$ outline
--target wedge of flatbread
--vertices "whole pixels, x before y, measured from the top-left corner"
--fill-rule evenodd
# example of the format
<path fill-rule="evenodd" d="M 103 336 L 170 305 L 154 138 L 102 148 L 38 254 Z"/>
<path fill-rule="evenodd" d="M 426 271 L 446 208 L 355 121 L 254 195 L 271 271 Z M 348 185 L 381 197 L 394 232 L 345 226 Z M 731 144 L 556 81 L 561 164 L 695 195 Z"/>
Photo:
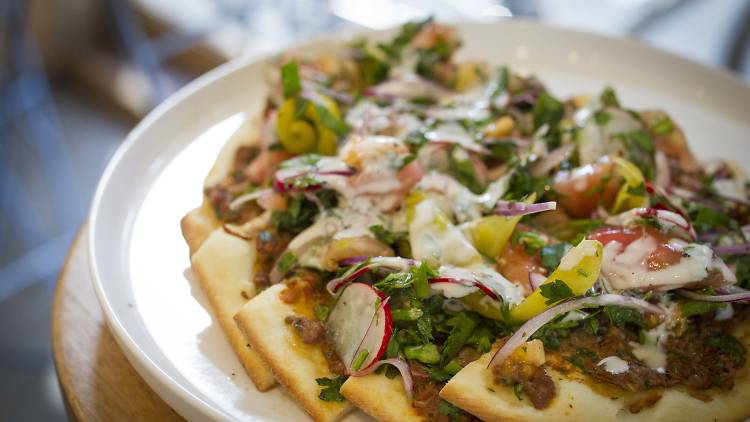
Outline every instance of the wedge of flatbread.
<path fill-rule="evenodd" d="M 349 377 L 340 390 L 341 394 L 363 411 L 380 421 L 393 422 L 419 422 L 427 420 L 420 415 L 412 405 L 412 401 L 405 393 L 402 381 L 400 376 L 390 379 L 384 375 L 375 373 L 362 377 Z"/>
<path fill-rule="evenodd" d="M 336 376 L 329 369 L 323 353 L 319 347 L 303 343 L 293 327 L 285 322 L 285 318 L 290 315 L 310 316 L 313 310 L 304 308 L 305 304 L 288 304 L 280 299 L 279 294 L 286 287 L 282 284 L 277 284 L 265 290 L 248 303 L 236 314 L 235 319 L 254 349 L 271 369 L 276 378 L 296 401 L 301 406 L 318 422 L 331 422 L 339 419 L 352 409 L 352 405 L 346 401 L 342 402 L 324 401 L 319 399 L 320 387 L 316 382 L 316 378 L 331 378 Z"/>
<path fill-rule="evenodd" d="M 202 289 L 207 296 L 211 307 L 237 356 L 249 376 L 259 390 L 265 391 L 275 386 L 275 380 L 269 369 L 252 349 L 234 321 L 233 316 L 255 293 L 252 270 L 255 257 L 255 248 L 253 243 L 230 235 L 224 232 L 210 205 L 204 198 L 203 204 L 183 217 L 181 224 L 183 235 L 189 246 L 192 268 Z M 248 121 L 236 131 L 220 152 L 214 165 L 206 179 L 205 186 L 210 186 L 216 183 L 229 173 L 237 150 L 241 145 L 251 145 L 257 142 L 256 126 L 252 121 Z"/>
<path fill-rule="evenodd" d="M 449 381 L 439 394 L 441 398 L 486 421 L 548 421 L 552 422 L 573 421 L 579 422 L 618 421 L 679 421 L 704 422 L 738 421 L 743 418 L 737 415 L 750 415 L 750 378 L 746 367 L 732 390 L 718 392 L 708 401 L 699 400 L 680 390 L 668 389 L 661 393 L 662 397 L 652 406 L 642 409 L 636 414 L 627 410 L 627 397 L 612 397 L 603 395 L 586 384 L 567 375 L 548 370 L 556 385 L 557 395 L 546 410 L 536 410 L 526 397 L 519 400 L 511 387 L 493 384 L 491 372 L 486 367 L 494 352 L 490 352 L 465 367 Z"/>

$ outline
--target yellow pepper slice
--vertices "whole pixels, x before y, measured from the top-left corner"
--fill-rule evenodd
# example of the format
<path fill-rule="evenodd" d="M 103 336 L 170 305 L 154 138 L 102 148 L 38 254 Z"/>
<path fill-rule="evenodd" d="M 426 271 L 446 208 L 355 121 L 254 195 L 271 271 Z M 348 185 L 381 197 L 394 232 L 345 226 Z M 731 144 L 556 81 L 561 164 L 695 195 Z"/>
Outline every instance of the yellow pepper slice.
<path fill-rule="evenodd" d="M 583 295 L 596 281 L 600 273 L 603 245 L 597 240 L 583 240 L 576 246 L 566 253 L 557 269 L 551 273 L 542 285 L 561 280 L 570 288 L 574 296 Z M 510 317 L 515 321 L 525 321 L 544 311 L 555 304 L 546 304 L 548 298 L 542 295 L 541 287 L 539 288 L 517 305 L 510 309 Z"/>
<path fill-rule="evenodd" d="M 297 154 L 316 152 L 322 155 L 335 155 L 338 137 L 335 132 L 323 125 L 316 109 L 316 105 L 309 101 L 301 113 L 296 109 L 298 103 L 293 97 L 285 100 L 279 109 L 276 124 L 276 130 L 282 145 L 287 151 Z M 341 118 L 337 103 L 327 96 L 320 95 L 318 104 L 327 109 L 336 119 Z"/>
<path fill-rule="evenodd" d="M 495 215 L 480 218 L 468 224 L 466 231 L 474 246 L 484 255 L 496 259 L 511 236 L 515 227 L 522 217 L 520 216 L 507 217 Z M 536 194 L 532 193 L 523 201 L 530 204 L 536 200 Z"/>
<path fill-rule="evenodd" d="M 631 162 L 621 157 L 614 157 L 613 161 L 616 165 L 618 174 L 622 176 L 625 182 L 620 188 L 617 194 L 611 210 L 614 213 L 620 213 L 634 208 L 647 207 L 649 203 L 647 195 L 635 195 L 628 191 L 638 187 L 645 183 L 645 179 L 640 169 Z"/>

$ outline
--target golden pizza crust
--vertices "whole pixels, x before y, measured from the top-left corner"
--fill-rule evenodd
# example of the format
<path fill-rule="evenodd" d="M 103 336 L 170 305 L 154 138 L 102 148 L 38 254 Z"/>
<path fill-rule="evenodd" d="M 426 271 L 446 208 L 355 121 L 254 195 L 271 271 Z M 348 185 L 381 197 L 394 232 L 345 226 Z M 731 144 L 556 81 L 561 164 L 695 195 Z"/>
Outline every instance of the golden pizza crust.
<path fill-rule="evenodd" d="M 440 393 L 440 397 L 458 407 L 486 421 L 505 421 L 512 422 L 531 421 L 570 422 L 603 421 L 678 421 L 703 422 L 739 421 L 750 414 L 750 379 L 745 372 L 731 391 L 716 393 L 711 401 L 706 402 L 696 399 L 684 392 L 676 390 L 664 391 L 661 399 L 654 405 L 634 414 L 624 408 L 625 403 L 623 398 L 614 399 L 598 393 L 582 382 L 566 379 L 564 375 L 554 371 L 549 372 L 557 387 L 557 395 L 548 408 L 543 410 L 536 410 L 527 398 L 518 399 L 510 387 L 493 384 L 491 372 L 485 368 L 494 352 L 490 352 L 465 367 L 449 381 Z"/>
<path fill-rule="evenodd" d="M 256 292 L 252 281 L 253 263 L 255 259 L 255 248 L 252 243 L 228 234 L 223 229 L 217 228 L 208 236 L 191 258 L 192 267 L 204 292 L 207 296 L 212 308 L 232 347 L 251 379 L 259 390 L 265 391 L 275 386 L 275 380 L 269 369 L 252 349 L 234 321 L 233 316 Z"/>
<path fill-rule="evenodd" d="M 190 256 L 195 253 L 213 230 L 220 227 L 220 223 L 216 218 L 210 204 L 206 200 L 201 206 L 192 210 L 182 218 L 180 223 L 184 239 L 189 246 Z"/>
<path fill-rule="evenodd" d="M 285 388 L 298 404 L 318 422 L 331 422 L 339 419 L 353 408 L 349 402 L 327 402 L 319 399 L 320 389 L 316 382 L 316 378 L 331 378 L 336 376 L 329 369 L 323 353 L 319 347 L 303 343 L 293 328 L 285 322 L 285 318 L 290 315 L 310 314 L 310 309 L 301 309 L 301 304 L 287 304 L 280 299 L 279 293 L 286 287 L 282 284 L 277 284 L 263 291 L 250 301 L 235 315 L 235 319 L 254 349 L 271 369 L 276 378 Z"/>
<path fill-rule="evenodd" d="M 277 382 L 269 369 L 252 349 L 233 319 L 234 314 L 251 298 L 255 295 L 255 287 L 252 281 L 252 270 L 255 257 L 254 245 L 224 232 L 210 204 L 204 198 L 203 203 L 185 215 L 181 221 L 182 232 L 190 251 L 192 267 L 202 289 L 208 298 L 210 305 L 238 358 L 256 387 L 262 391 L 270 390 Z M 250 145 L 257 142 L 257 135 L 254 122 L 250 120 L 241 126 L 232 136 L 220 152 L 214 165 L 206 179 L 205 186 L 209 186 L 220 181 L 230 171 L 236 150 L 242 145 Z"/>
<path fill-rule="evenodd" d="M 349 377 L 340 390 L 342 395 L 363 411 L 380 421 L 393 422 L 421 422 L 427 420 L 417 413 L 416 409 L 412 406 L 412 401 L 405 393 L 402 381 L 400 376 L 390 379 L 384 375 L 375 373 L 362 377 Z"/>

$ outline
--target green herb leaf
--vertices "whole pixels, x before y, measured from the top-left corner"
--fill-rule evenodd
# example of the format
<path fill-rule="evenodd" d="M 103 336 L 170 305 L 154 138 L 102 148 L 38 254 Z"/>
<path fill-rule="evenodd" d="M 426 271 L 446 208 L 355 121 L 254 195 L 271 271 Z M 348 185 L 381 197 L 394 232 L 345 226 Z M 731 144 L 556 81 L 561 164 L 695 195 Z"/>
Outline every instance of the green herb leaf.
<path fill-rule="evenodd" d="M 689 317 L 697 315 L 701 315 L 724 308 L 727 304 L 710 302 L 700 301 L 695 301 L 691 300 L 689 301 L 683 302 L 680 306 L 681 313 L 686 317 Z"/>
<path fill-rule="evenodd" d="M 470 314 L 465 312 L 458 314 L 455 318 L 455 324 L 444 344 L 441 356 L 441 361 L 443 366 L 457 355 L 460 350 L 468 340 L 478 323 L 478 319 Z"/>
<path fill-rule="evenodd" d="M 437 364 L 440 360 L 440 353 L 436 345 L 432 343 L 422 344 L 424 345 L 410 346 L 404 347 L 404 354 L 407 359 L 417 360 L 426 364 Z"/>
<path fill-rule="evenodd" d="M 462 410 L 446 401 L 440 400 L 438 403 L 438 413 L 445 416 L 450 416 L 452 420 L 455 418 L 460 418 L 464 413 Z"/>
<path fill-rule="evenodd" d="M 361 350 L 352 363 L 352 369 L 355 371 L 359 370 L 362 365 L 369 355 L 369 351 L 365 350 Z"/>
<path fill-rule="evenodd" d="M 540 285 L 539 288 L 542 296 L 548 299 L 545 303 L 548 305 L 570 298 L 574 296 L 572 289 L 562 280 L 556 279 L 554 281 Z"/>
<path fill-rule="evenodd" d="M 620 108 L 620 103 L 615 92 L 613 88 L 607 86 L 600 95 L 599 99 L 602 106 L 607 107 L 613 107 Z"/>
<path fill-rule="evenodd" d="M 546 242 L 542 236 L 536 233 L 532 232 L 519 232 L 515 237 L 515 242 L 522 245 L 527 253 L 527 254 L 532 255 L 534 254 L 546 245 Z"/>
<path fill-rule="evenodd" d="M 448 173 L 474 193 L 477 194 L 484 192 L 485 186 L 478 181 L 474 164 L 465 153 L 463 150 L 456 146 L 448 156 Z M 460 156 L 459 152 L 467 157 L 464 159 L 458 157 Z"/>
<path fill-rule="evenodd" d="M 542 92 L 538 97 L 533 112 L 534 131 L 538 129 L 545 124 L 549 125 L 550 130 L 555 130 L 564 115 L 564 105 L 546 92 Z"/>
<path fill-rule="evenodd" d="M 668 116 L 664 115 L 655 122 L 651 128 L 654 133 L 658 135 L 664 135 L 670 133 L 674 130 L 674 126 L 672 120 Z"/>
<path fill-rule="evenodd" d="M 346 399 L 340 394 L 340 388 L 346 380 L 346 376 L 340 375 L 333 378 L 317 378 L 316 382 L 319 386 L 323 387 L 319 395 L 319 399 L 326 401 L 342 402 Z"/>
<path fill-rule="evenodd" d="M 413 276 L 413 282 L 416 295 L 420 298 L 425 299 L 429 297 L 429 286 L 428 279 L 437 276 L 437 272 L 424 261 L 418 266 L 413 266 L 410 270 Z"/>
<path fill-rule="evenodd" d="M 378 240 L 388 245 L 394 245 L 399 241 L 404 239 L 408 240 L 409 235 L 408 231 L 390 231 L 386 229 L 381 225 L 374 225 L 369 227 L 370 232 L 372 232 Z"/>
<path fill-rule="evenodd" d="M 597 125 L 602 126 L 606 124 L 611 118 L 611 115 L 604 110 L 599 110 L 595 112 L 593 116 L 595 121 Z"/>
<path fill-rule="evenodd" d="M 317 320 L 322 321 L 326 321 L 332 309 L 332 307 L 328 305 L 324 304 L 318 304 L 315 308 L 314 313 Z"/>
<path fill-rule="evenodd" d="M 296 258 L 294 254 L 290 251 L 286 251 L 279 259 L 278 268 L 281 273 L 286 273 L 296 262 Z"/>
<path fill-rule="evenodd" d="M 285 98 L 291 98 L 298 94 L 301 89 L 301 85 L 299 75 L 297 62 L 294 60 L 290 60 L 290 61 L 281 66 L 281 76 L 284 95 Z"/>
<path fill-rule="evenodd" d="M 344 121 L 338 118 L 331 113 L 328 108 L 320 104 L 316 104 L 315 107 L 318 118 L 321 124 L 328 129 L 340 136 L 345 136 L 348 132 L 349 128 Z"/>
<path fill-rule="evenodd" d="M 564 243 L 557 243 L 559 244 L 549 245 L 542 247 L 540 251 L 541 261 L 541 265 L 550 271 L 554 271 L 559 265 L 561 260 L 565 253 L 566 247 Z"/>
<path fill-rule="evenodd" d="M 612 305 L 606 305 L 604 308 L 604 312 L 609 319 L 611 324 L 617 326 L 625 326 L 628 322 L 642 327 L 645 323 L 644 322 L 643 315 L 638 310 Z"/>

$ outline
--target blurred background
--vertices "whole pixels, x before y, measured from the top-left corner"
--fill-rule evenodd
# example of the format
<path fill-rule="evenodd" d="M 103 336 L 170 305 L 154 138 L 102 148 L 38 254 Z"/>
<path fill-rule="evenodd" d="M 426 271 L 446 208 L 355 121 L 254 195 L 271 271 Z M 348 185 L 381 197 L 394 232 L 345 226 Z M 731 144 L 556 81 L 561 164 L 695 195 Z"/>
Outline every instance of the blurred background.
<path fill-rule="evenodd" d="M 468 20 L 487 21 L 522 18 L 620 37 L 631 37 L 713 67 L 724 69 L 750 82 L 750 0 L 345 0 L 4 0 L 0 2 L 0 240 L 0 420 L 46 421 L 66 419 L 50 353 L 50 307 L 55 281 L 69 245 L 86 218 L 87 208 L 101 171 L 129 130 L 152 108 L 191 79 L 239 55 L 260 55 L 330 32 L 363 28 L 380 29 L 431 14 L 444 21 Z"/>

